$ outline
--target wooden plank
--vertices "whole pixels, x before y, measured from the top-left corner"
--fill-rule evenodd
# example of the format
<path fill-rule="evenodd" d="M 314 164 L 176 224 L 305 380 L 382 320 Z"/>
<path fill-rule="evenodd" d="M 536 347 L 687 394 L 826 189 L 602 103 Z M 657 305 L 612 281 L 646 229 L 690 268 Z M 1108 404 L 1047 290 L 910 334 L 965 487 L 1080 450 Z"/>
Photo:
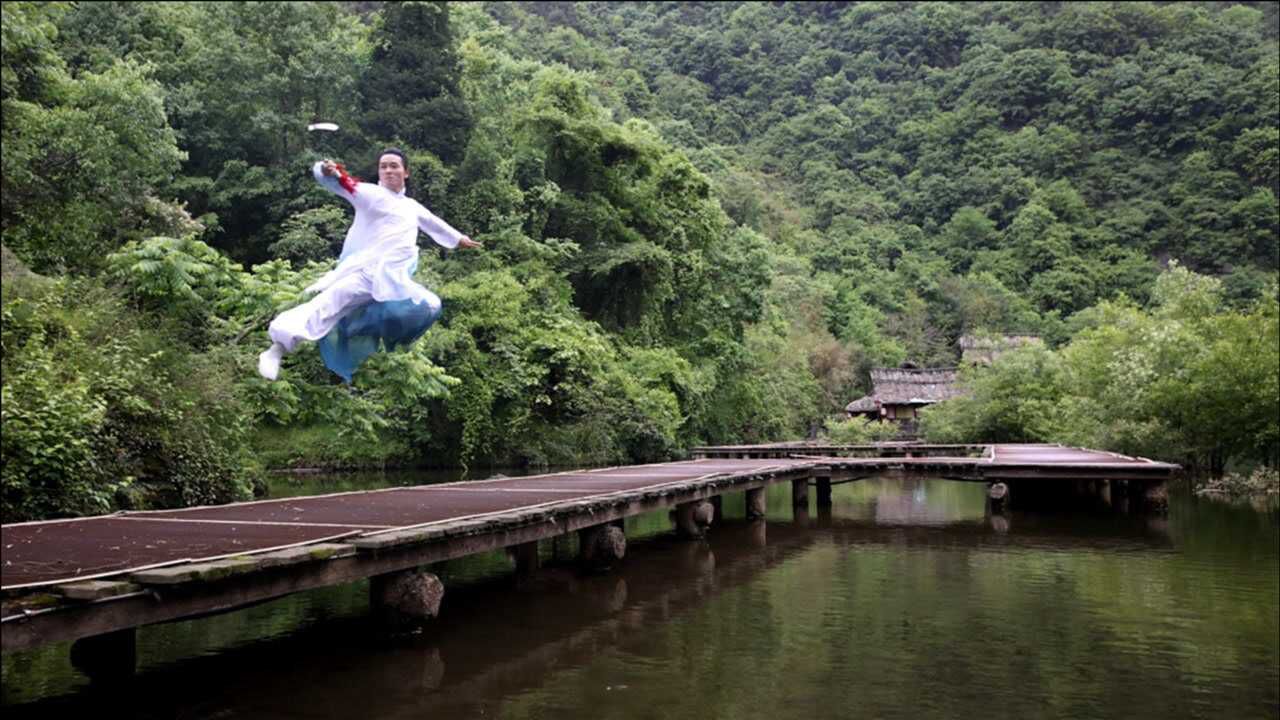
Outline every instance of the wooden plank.
<path fill-rule="evenodd" d="M 66 598 L 81 601 L 90 601 L 123 595 L 139 591 L 143 588 L 137 584 L 125 581 L 104 581 L 94 580 L 55 586 L 55 590 Z"/>
<path fill-rule="evenodd" d="M 266 569 L 294 565 L 307 562 L 325 561 L 355 555 L 358 549 L 349 543 L 318 543 L 250 556 L 258 562 L 258 569 Z"/>
<path fill-rule="evenodd" d="M 312 562 L 333 560 L 354 555 L 358 550 L 355 546 L 345 543 L 316 543 L 255 555 L 249 555 L 202 563 L 195 563 L 159 568 L 132 573 L 129 578 L 139 584 L 170 586 L 184 583 L 221 581 L 237 575 Z"/>
<path fill-rule="evenodd" d="M 128 576 L 132 581 L 145 585 L 171 586 L 184 583 L 199 582 L 214 582 L 249 573 L 259 569 L 258 561 L 251 557 L 237 557 L 205 563 L 196 563 L 160 568 L 132 573 Z"/>

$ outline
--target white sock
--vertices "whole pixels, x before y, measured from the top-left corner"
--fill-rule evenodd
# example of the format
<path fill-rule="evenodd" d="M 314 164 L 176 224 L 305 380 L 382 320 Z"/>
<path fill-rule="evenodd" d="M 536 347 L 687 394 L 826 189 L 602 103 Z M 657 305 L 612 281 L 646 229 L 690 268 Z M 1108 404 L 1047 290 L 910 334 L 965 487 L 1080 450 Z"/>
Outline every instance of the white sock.
<path fill-rule="evenodd" d="M 275 381 L 278 376 L 281 362 L 285 352 L 284 346 L 278 343 L 273 343 L 270 348 L 260 354 L 258 362 L 258 371 L 260 375 L 269 380 Z"/>

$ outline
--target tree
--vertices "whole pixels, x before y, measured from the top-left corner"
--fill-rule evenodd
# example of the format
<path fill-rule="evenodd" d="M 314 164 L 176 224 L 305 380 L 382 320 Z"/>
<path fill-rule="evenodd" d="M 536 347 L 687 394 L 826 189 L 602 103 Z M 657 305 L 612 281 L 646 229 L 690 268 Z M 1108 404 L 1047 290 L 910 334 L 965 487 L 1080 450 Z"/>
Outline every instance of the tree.
<path fill-rule="evenodd" d="M 449 8 L 446 2 L 388 2 L 383 7 L 371 40 L 373 51 L 369 66 L 360 84 L 362 127 L 369 136 L 385 142 L 400 139 L 412 147 L 429 151 L 450 165 L 462 158 L 473 121 L 459 89 L 460 68 L 449 18 Z"/>
<path fill-rule="evenodd" d="M 84 72 L 75 78 L 67 74 L 63 60 L 53 53 L 54 21 L 60 15 L 61 7 L 19 3 L 4 6 L 3 155 L 3 233 L 5 243 L 39 272 L 66 271 L 92 272 L 100 268 L 105 255 L 141 233 L 176 230 L 172 209 L 156 197 L 183 157 L 165 113 L 162 88 L 151 77 L 150 69 L 131 61 L 117 60 L 100 72 Z"/>

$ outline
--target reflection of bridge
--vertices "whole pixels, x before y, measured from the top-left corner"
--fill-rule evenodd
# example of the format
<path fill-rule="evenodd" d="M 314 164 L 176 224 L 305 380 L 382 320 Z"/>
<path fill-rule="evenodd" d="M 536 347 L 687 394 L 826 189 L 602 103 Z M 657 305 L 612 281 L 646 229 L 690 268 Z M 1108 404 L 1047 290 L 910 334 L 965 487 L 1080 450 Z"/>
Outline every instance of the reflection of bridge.
<path fill-rule="evenodd" d="M 675 508 L 679 531 L 696 537 L 715 514 L 708 502 L 730 492 L 746 492 L 748 517 L 764 517 L 766 486 L 790 481 L 794 503 L 807 507 L 807 487 L 817 482 L 819 507 L 830 500 L 830 483 L 898 469 L 975 481 L 1073 480 L 1110 485 L 1111 481 L 1160 485 L 1176 466 L 1109 454 L 1047 446 L 980 446 L 969 448 L 890 445 L 873 448 L 772 446 L 699 449 L 702 455 L 735 453 L 740 457 L 635 466 L 174 510 L 0 526 L 5 561 L 0 575 L 5 595 L 2 638 L 4 651 L 87 637 L 99 650 L 81 652 L 81 659 L 132 652 L 135 627 L 235 609 L 290 593 L 375 577 L 382 592 L 390 581 L 411 583 L 409 595 L 424 597 L 410 612 L 432 616 L 440 605 L 414 567 L 511 546 L 524 570 L 537 565 L 536 541 L 582 531 L 581 545 L 589 556 L 618 559 L 626 549 L 620 520 L 654 510 Z"/>

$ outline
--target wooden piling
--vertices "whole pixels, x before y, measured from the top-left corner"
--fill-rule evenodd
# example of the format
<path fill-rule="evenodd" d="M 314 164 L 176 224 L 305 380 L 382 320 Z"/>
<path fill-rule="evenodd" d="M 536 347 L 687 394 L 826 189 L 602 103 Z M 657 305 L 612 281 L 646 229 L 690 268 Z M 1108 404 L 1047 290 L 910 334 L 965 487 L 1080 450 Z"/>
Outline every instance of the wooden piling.
<path fill-rule="evenodd" d="M 764 518 L 766 514 L 766 497 L 765 488 L 757 488 L 745 491 L 746 501 L 746 515 L 748 519 Z"/>
<path fill-rule="evenodd" d="M 792 503 L 794 507 L 808 507 L 808 478 L 792 479 Z"/>
<path fill-rule="evenodd" d="M 817 503 L 818 507 L 830 507 L 832 504 L 831 496 L 832 498 L 831 479 L 829 476 L 818 476 L 816 479 L 817 495 Z"/>

